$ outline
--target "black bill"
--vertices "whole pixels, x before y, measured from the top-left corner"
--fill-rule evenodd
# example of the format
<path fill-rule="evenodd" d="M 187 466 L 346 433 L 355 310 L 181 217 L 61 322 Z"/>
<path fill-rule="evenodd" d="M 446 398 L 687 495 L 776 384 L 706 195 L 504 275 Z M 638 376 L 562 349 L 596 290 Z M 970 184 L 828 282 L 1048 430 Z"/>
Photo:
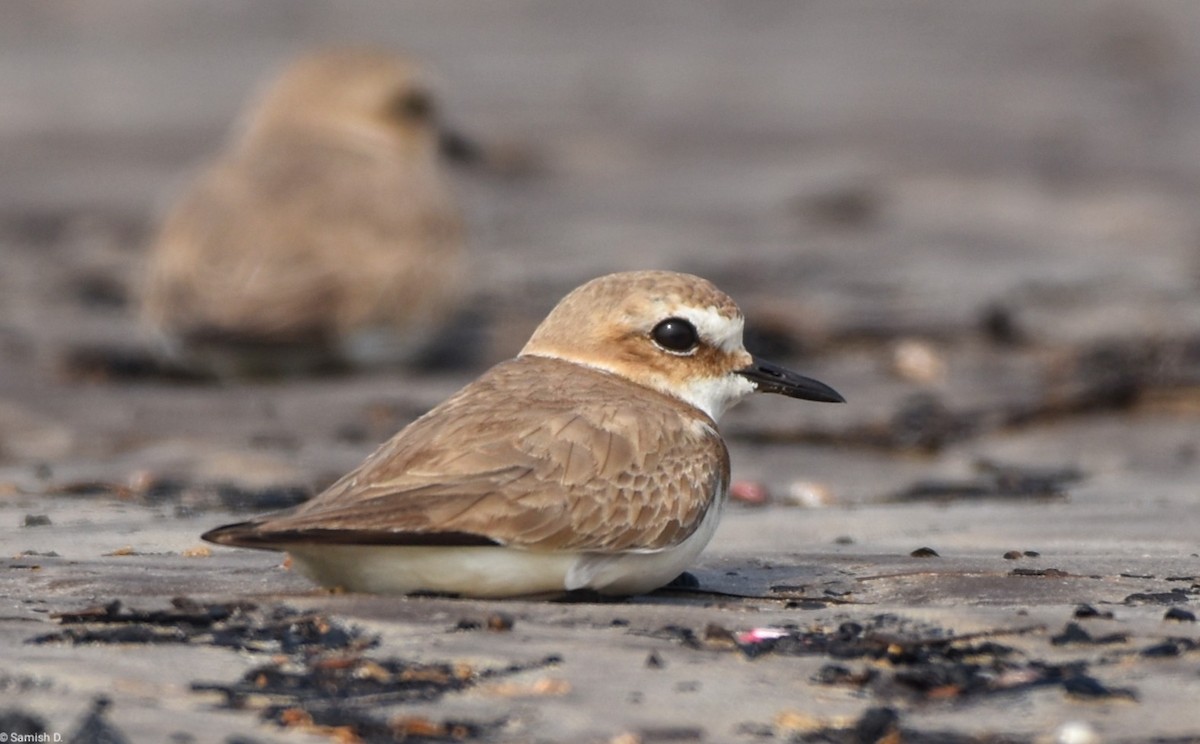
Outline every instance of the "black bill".
<path fill-rule="evenodd" d="M 754 383 L 759 392 L 776 393 L 795 398 L 814 401 L 840 403 L 845 402 L 844 397 L 832 388 L 825 384 L 766 361 L 754 358 L 751 365 L 737 372 Z"/>
<path fill-rule="evenodd" d="M 482 164 L 485 158 L 485 153 L 483 149 L 477 142 L 458 131 L 445 128 L 441 128 L 438 133 L 439 137 L 439 149 L 442 156 L 448 161 L 455 164 L 467 166 L 476 166 Z"/>

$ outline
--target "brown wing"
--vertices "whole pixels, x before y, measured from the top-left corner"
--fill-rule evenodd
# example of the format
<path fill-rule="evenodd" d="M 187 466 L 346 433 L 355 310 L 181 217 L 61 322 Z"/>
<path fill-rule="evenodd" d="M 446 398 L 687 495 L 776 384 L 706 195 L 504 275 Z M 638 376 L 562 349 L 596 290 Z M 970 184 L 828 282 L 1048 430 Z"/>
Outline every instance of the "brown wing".
<path fill-rule="evenodd" d="M 717 492 L 728 483 L 729 467 L 725 446 L 708 418 L 683 403 L 601 372 L 552 359 L 524 357 L 498 366 L 396 436 L 331 488 L 292 513 L 223 528 L 207 536 L 219 542 L 257 547 L 319 541 L 410 544 L 493 543 L 541 550 L 614 552 L 659 550 L 678 544 L 695 531 Z"/>

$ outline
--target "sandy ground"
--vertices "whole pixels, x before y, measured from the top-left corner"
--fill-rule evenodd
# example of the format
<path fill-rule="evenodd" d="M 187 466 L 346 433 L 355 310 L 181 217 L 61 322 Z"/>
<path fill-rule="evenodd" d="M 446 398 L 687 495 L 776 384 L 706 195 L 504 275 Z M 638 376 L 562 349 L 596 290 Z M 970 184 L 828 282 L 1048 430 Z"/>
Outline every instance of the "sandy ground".
<path fill-rule="evenodd" d="M 346 709 L 393 723 L 364 739 L 520 741 L 877 741 L 898 727 L 905 741 L 1200 741 L 1200 632 L 1188 617 L 1200 603 L 1200 119 L 1200 5 L 1164 2 L 389 3 L 28 1 L 0 7 L 0 600 L 0 733 L 17 733 L 16 714 L 38 716 L 42 730 L 81 742 L 115 730 L 129 742 L 327 741 L 347 731 L 266 722 L 260 700 L 237 707 L 193 684 L 233 685 L 248 671 L 284 659 L 311 672 L 320 659 L 267 644 L 237 651 L 200 637 L 184 643 L 29 641 L 74 628 L 148 627 L 173 598 L 297 609 L 379 640 L 359 657 L 471 665 L 473 685 L 426 700 L 349 701 Z M 520 344 L 559 295 L 600 272 L 652 267 L 696 271 L 727 289 L 747 310 L 751 347 L 834 385 L 851 401 L 840 407 L 749 401 L 724 418 L 736 480 L 762 483 L 773 497 L 765 506 L 734 505 L 695 571 L 701 590 L 664 592 L 622 603 L 503 603 L 326 595 L 280 565 L 279 556 L 221 549 L 195 554 L 203 529 L 313 492 L 354 465 L 380 441 Z M 279 383 L 207 384 L 103 374 L 78 362 L 78 349 L 138 349 L 145 339 L 134 318 L 140 260 L 157 218 L 265 76 L 303 49 L 362 41 L 410 52 L 434 70 L 449 118 L 513 165 L 454 175 L 470 231 L 479 363 L 430 375 L 399 371 Z M 876 656 L 794 655 L 738 635 L 757 627 L 832 632 L 856 622 Z M 87 624 L 56 616 L 116 601 L 131 615 Z M 942 667 L 900 658 L 913 648 L 968 649 Z M 513 621 L 509 631 L 470 629 L 499 612 Z M 111 705 L 87 718 L 98 693 Z M 1003 658 L 972 644 L 1004 645 Z"/>

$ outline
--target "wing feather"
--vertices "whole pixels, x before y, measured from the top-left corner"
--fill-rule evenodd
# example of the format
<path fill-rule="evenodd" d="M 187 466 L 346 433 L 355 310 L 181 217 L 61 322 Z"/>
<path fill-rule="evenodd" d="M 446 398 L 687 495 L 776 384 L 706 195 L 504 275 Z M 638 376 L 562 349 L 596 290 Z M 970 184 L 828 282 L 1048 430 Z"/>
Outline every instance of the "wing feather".
<path fill-rule="evenodd" d="M 685 404 L 612 375 L 554 359 L 523 357 L 501 364 L 395 436 L 357 468 L 314 499 L 294 511 L 241 525 L 237 533 L 213 535 L 231 544 L 283 542 L 302 534 L 307 542 L 320 542 L 323 531 L 343 542 L 358 534 L 367 542 L 429 541 L 434 534 L 460 535 L 533 550 L 611 552 L 663 550 L 691 536 L 728 482 L 728 454 L 710 419 Z"/>

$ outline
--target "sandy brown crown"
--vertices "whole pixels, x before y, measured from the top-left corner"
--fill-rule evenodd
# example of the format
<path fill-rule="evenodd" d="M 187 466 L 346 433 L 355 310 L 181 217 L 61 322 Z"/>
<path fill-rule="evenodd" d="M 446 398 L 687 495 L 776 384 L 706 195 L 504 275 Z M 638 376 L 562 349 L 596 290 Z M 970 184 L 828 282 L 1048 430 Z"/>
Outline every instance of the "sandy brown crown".
<path fill-rule="evenodd" d="M 433 95 L 423 74 L 416 64 L 396 54 L 368 48 L 338 48 L 312 53 L 293 62 L 261 95 L 245 123 L 242 141 L 250 144 L 285 130 L 340 130 L 350 132 L 372 127 L 411 135 L 433 131 L 434 110 Z"/>
<path fill-rule="evenodd" d="M 535 331 L 520 354 L 553 357 L 612 371 L 638 383 L 670 393 L 686 382 L 701 379 L 718 379 L 749 363 L 750 357 L 740 346 L 740 337 L 736 350 L 703 343 L 693 354 L 683 356 L 666 352 L 651 341 L 650 332 L 661 321 L 691 309 L 709 312 L 732 323 L 740 323 L 742 315 L 735 302 L 708 280 L 689 274 L 665 271 L 636 271 L 606 275 L 585 283 L 564 297 Z"/>

